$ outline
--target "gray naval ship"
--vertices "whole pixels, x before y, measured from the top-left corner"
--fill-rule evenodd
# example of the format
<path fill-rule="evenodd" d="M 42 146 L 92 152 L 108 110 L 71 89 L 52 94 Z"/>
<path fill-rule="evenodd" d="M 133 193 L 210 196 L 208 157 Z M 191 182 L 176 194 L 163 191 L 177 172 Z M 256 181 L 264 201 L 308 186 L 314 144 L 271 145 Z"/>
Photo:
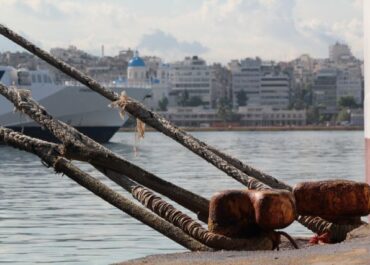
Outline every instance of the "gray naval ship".
<path fill-rule="evenodd" d="M 122 119 L 117 110 L 109 107 L 110 102 L 102 96 L 86 87 L 75 82 L 71 83 L 66 82 L 62 84 L 57 83 L 51 74 L 48 70 L 37 70 L 17 69 L 7 66 L 0 66 L 0 82 L 4 85 L 30 90 L 32 97 L 42 105 L 54 117 L 74 127 L 84 134 L 101 143 L 108 142 L 119 129 L 126 122 L 127 118 Z M 42 128 L 37 124 L 24 115 L 14 111 L 14 106 L 6 99 L 0 95 L 0 125 L 6 127 L 22 132 L 30 136 L 51 141 L 57 141 L 47 130 Z M 142 101 L 151 95 L 151 89 L 147 87 L 131 87 L 124 84 L 112 83 L 106 84 L 111 89 L 118 93 L 125 91 L 128 96 L 137 100 Z"/>

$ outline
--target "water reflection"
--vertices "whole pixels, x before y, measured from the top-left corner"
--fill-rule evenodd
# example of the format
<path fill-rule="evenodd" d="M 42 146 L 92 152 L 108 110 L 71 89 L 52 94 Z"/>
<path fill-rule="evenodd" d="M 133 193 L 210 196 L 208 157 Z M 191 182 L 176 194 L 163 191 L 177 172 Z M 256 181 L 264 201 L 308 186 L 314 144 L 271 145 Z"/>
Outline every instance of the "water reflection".
<path fill-rule="evenodd" d="M 124 214 L 77 185 L 65 176 L 55 175 L 52 169 L 45 168 L 35 156 L 4 146 L 0 147 L 0 263 L 9 264 L 59 263 L 76 264 L 105 264 L 151 254 L 175 252 L 184 249 Z M 364 177 L 364 161 L 363 132 L 200 132 L 193 134 L 212 145 L 217 146 L 242 160 L 291 184 L 304 180 L 317 179 L 325 179 L 335 177 L 362 181 Z M 133 150 L 134 135 L 130 133 L 118 133 L 107 147 L 133 162 L 169 181 L 207 197 L 219 190 L 233 188 L 242 188 L 238 183 L 174 142 L 159 133 L 147 133 L 145 139 L 139 143 L 137 157 Z M 78 163 L 83 169 L 108 184 L 112 184 L 87 165 Z M 294 224 L 287 230 L 296 234 L 308 233 L 301 225 Z M 120 187 L 114 186 L 114 189 L 125 194 Z"/>

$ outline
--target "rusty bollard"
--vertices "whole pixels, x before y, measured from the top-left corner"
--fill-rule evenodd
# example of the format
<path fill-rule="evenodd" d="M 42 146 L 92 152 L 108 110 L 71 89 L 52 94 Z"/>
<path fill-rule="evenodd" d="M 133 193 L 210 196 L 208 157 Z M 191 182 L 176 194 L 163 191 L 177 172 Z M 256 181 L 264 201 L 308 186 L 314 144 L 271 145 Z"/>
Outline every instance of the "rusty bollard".
<path fill-rule="evenodd" d="M 368 184 L 345 180 L 325 180 L 327 181 L 307 182 L 298 183 L 294 188 L 293 192 L 296 202 L 297 211 L 299 215 L 304 215 L 319 216 L 331 222 L 339 224 L 346 224 L 360 221 L 360 216 L 367 216 L 370 212 L 370 187 Z"/>
<path fill-rule="evenodd" d="M 290 192 L 284 191 L 278 191 L 266 190 L 262 191 L 246 190 L 230 190 L 219 193 L 213 196 L 210 203 L 208 227 L 211 232 L 231 237 L 246 237 L 253 236 L 262 232 L 271 230 L 284 228 L 291 224 L 296 219 L 296 212 L 294 198 Z"/>

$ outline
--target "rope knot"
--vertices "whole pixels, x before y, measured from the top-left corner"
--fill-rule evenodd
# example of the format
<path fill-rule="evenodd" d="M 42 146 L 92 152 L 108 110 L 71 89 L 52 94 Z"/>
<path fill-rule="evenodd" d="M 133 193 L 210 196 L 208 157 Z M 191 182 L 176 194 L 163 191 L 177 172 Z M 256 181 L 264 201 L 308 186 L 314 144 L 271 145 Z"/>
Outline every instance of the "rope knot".
<path fill-rule="evenodd" d="M 120 95 L 118 100 L 115 101 L 108 105 L 112 108 L 116 108 L 120 109 L 119 113 L 121 118 L 124 119 L 126 114 L 125 109 L 129 101 L 129 99 L 126 93 L 126 91 L 122 91 Z"/>

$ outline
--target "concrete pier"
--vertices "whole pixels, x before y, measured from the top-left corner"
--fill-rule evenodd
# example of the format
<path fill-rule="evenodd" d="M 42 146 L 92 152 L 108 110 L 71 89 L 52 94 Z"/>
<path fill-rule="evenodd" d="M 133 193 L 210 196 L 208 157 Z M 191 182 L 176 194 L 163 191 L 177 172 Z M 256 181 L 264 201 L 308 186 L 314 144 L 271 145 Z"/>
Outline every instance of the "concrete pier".
<path fill-rule="evenodd" d="M 353 231 L 348 235 L 348 239 L 342 243 L 336 244 L 317 245 L 303 248 L 296 250 L 268 251 L 230 251 L 208 252 L 190 252 L 175 254 L 149 256 L 145 258 L 119 263 L 119 265 L 173 265 L 183 265 L 187 264 L 198 265 L 253 265 L 267 264 L 276 265 L 299 264 L 311 264 L 330 265 L 334 264 L 347 265 L 357 265 L 370 264 L 370 226 L 366 225 Z"/>

